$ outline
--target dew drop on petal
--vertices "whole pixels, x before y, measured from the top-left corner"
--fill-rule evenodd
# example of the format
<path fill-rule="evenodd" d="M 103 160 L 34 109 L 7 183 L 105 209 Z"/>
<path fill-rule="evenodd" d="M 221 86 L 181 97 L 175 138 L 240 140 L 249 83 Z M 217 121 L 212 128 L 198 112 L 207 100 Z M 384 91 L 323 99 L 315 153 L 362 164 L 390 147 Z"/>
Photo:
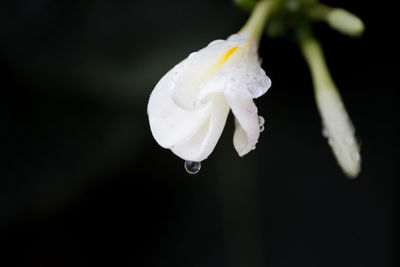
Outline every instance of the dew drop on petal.
<path fill-rule="evenodd" d="M 191 161 L 188 160 L 184 162 L 184 166 L 186 171 L 190 174 L 195 174 L 199 172 L 201 168 L 201 162 Z"/>
<path fill-rule="evenodd" d="M 255 150 L 256 148 L 255 144 L 252 148 L 252 150 Z"/>
<path fill-rule="evenodd" d="M 258 119 L 259 120 L 260 132 L 263 132 L 265 129 L 264 125 L 265 123 L 265 119 L 261 116 L 259 116 Z"/>
<path fill-rule="evenodd" d="M 253 97 L 254 98 L 256 98 L 262 95 L 263 93 L 263 89 L 258 86 L 253 85 L 249 84 L 251 85 L 247 87 L 249 88 L 247 88 L 250 93 Z"/>
<path fill-rule="evenodd" d="M 246 108 L 248 112 L 252 113 L 256 113 L 257 112 L 257 108 L 254 104 L 254 106 L 250 106 Z"/>
<path fill-rule="evenodd" d="M 262 126 L 264 125 L 265 121 L 265 119 L 261 116 L 258 117 L 259 121 L 259 125 Z"/>
<path fill-rule="evenodd" d="M 194 58 L 197 54 L 197 52 L 194 52 L 190 54 L 189 57 L 190 59 Z"/>
<path fill-rule="evenodd" d="M 216 44 L 224 42 L 224 40 L 218 40 L 220 39 L 216 40 L 215 40 L 209 43 L 208 46 L 212 46 Z"/>

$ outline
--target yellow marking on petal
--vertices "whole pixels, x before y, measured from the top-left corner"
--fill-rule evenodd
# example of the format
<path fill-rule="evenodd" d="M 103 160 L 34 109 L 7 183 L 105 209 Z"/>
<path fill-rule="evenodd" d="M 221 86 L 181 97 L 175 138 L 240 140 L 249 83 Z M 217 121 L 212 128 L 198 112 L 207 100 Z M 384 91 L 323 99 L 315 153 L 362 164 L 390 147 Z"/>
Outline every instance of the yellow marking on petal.
<path fill-rule="evenodd" d="M 222 63 L 225 63 L 233 53 L 235 51 L 239 48 L 238 47 L 234 47 L 230 49 L 225 53 L 225 55 L 222 60 Z"/>
<path fill-rule="evenodd" d="M 226 62 L 231 56 L 239 47 L 234 47 L 225 52 L 216 63 L 212 69 L 211 73 L 212 73 L 213 76 Z"/>
<path fill-rule="evenodd" d="M 237 46 L 230 49 L 223 54 L 210 69 L 209 74 L 209 78 L 211 77 L 219 71 L 227 61 L 231 58 L 235 51 L 239 49 L 240 47 Z M 246 44 L 245 46 L 240 49 L 249 49 L 249 44 Z"/>

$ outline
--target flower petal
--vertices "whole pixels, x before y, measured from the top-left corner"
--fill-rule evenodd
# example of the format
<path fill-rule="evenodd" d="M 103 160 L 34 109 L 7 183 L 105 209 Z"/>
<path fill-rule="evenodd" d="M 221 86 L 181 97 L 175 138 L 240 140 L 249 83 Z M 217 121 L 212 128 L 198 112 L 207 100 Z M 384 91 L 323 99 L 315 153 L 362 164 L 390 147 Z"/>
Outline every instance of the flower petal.
<path fill-rule="evenodd" d="M 243 156 L 252 150 L 258 141 L 259 136 L 260 132 L 259 120 L 257 112 L 257 108 L 252 99 L 232 98 L 234 97 L 225 96 L 230 106 L 235 117 L 235 121 L 236 127 L 233 139 L 234 146 L 239 155 L 239 156 Z"/>
<path fill-rule="evenodd" d="M 210 79 L 205 83 L 200 86 L 201 90 L 199 93 L 199 98 L 202 103 L 206 102 L 207 98 L 212 94 L 216 92 L 221 92 L 228 96 L 249 99 L 257 98 L 264 94 L 271 86 L 271 81 L 259 64 L 256 55 L 250 54 L 248 50 L 242 49 L 235 53 L 229 61 Z"/>
<path fill-rule="evenodd" d="M 227 117 L 229 113 L 229 106 L 222 94 L 215 94 L 209 102 L 211 108 L 208 119 L 203 124 L 199 130 L 193 135 L 173 146 L 171 149 L 176 155 L 186 160 L 197 161 L 202 161 L 208 157 L 214 149 L 221 135 L 226 122 Z"/>
<path fill-rule="evenodd" d="M 182 108 L 190 110 L 197 108 L 200 85 L 202 84 L 214 76 L 229 58 L 234 51 L 239 47 L 246 45 L 246 39 L 237 39 L 239 40 L 234 39 L 233 41 L 222 41 L 218 40 L 211 43 L 206 47 L 192 54 L 186 59 L 173 68 L 174 75 L 172 75 L 169 85 L 172 89 L 171 96 L 174 102 Z"/>
<path fill-rule="evenodd" d="M 168 86 L 171 78 L 174 73 L 172 69 L 157 84 L 150 97 L 147 110 L 149 119 L 150 127 L 154 138 L 163 148 L 170 148 L 182 140 L 191 136 L 198 131 L 201 126 L 205 123 L 209 116 L 211 109 L 211 104 L 207 104 L 195 110 L 187 111 L 176 105 L 176 103 L 171 100 L 170 96 L 172 88 Z"/>

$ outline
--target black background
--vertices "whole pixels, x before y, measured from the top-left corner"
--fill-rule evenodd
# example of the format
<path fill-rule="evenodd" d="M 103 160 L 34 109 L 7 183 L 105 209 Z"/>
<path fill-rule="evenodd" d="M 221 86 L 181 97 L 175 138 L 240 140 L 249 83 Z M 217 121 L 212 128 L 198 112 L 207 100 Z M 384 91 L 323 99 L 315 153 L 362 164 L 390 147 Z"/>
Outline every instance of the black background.
<path fill-rule="evenodd" d="M 332 75 L 341 92 L 362 144 L 362 173 L 354 182 L 344 177 L 321 133 L 321 123 L 314 101 L 311 80 L 307 67 L 295 44 L 282 40 L 262 39 L 260 50 L 264 68 L 272 80 L 272 88 L 255 103 L 266 120 L 266 127 L 255 150 L 243 158 L 238 157 L 232 145 L 233 121 L 231 116 L 216 148 L 197 175 L 189 175 L 184 170 L 182 160 L 158 146 L 151 136 L 147 120 L 146 107 L 149 94 L 162 75 L 190 53 L 203 47 L 214 39 L 225 38 L 239 29 L 248 16 L 229 1 L 67 1 L 34 0 L 28 1 L 2 1 L 0 5 L 0 55 L 2 72 L 0 106 L 0 150 L 3 156 L 0 167 L 0 241 L 6 248 L 0 250 L 2 266 L 92 266 L 103 263 L 118 266 L 396 266 L 398 238 L 396 194 L 398 190 L 398 116 L 398 47 L 394 40 L 399 26 L 390 1 L 326 1 L 326 3 L 349 9 L 364 20 L 367 30 L 361 39 L 352 39 L 333 31 L 327 25 L 316 25 L 316 35 L 321 39 Z"/>

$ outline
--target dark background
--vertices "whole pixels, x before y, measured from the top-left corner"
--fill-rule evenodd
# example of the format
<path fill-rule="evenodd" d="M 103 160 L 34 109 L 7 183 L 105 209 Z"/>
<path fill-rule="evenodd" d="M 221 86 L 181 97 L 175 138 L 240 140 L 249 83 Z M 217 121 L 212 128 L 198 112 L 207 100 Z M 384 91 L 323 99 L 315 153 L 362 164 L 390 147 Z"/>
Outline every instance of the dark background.
<path fill-rule="evenodd" d="M 225 38 L 239 29 L 248 16 L 229 1 L 103 1 L 66 1 L 33 0 L 29 1 L 2 1 L 0 5 L 0 64 L 2 72 L 0 106 L 0 148 L 3 158 L 0 163 L 0 233 L 2 266 L 93 266 L 103 263 L 113 266 L 386 266 L 396 266 L 398 242 L 398 208 L 396 204 L 398 188 L 398 118 L 394 115 L 398 110 L 398 46 L 392 41 L 398 33 L 396 15 L 386 1 L 326 1 L 326 3 L 346 8 L 359 15 L 367 26 L 362 39 L 351 39 L 319 24 L 315 32 L 322 42 L 333 77 L 341 92 L 362 144 L 362 173 L 354 182 L 344 177 L 321 133 L 321 123 L 314 101 L 310 75 L 297 46 L 284 40 L 263 39 L 260 49 L 263 66 L 274 83 L 266 95 L 256 101 L 260 114 L 266 118 L 266 127 L 255 150 L 243 158 L 237 156 L 232 144 L 233 120 L 231 116 L 215 150 L 196 176 L 185 173 L 182 160 L 158 146 L 151 136 L 146 113 L 148 96 L 162 75 L 190 53 L 203 47 L 214 39 Z"/>

